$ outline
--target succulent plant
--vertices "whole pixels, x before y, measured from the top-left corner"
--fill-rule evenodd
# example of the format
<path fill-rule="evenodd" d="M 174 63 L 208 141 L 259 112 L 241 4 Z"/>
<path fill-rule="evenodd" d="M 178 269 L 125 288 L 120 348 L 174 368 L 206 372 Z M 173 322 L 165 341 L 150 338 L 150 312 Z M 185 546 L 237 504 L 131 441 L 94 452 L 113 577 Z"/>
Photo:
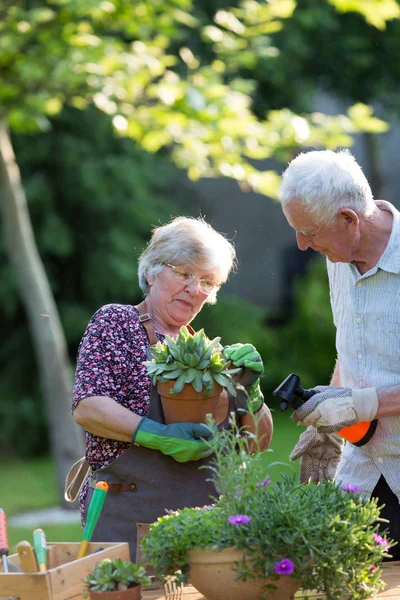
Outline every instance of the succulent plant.
<path fill-rule="evenodd" d="M 118 558 L 113 560 L 106 558 L 96 564 L 91 573 L 83 579 L 85 586 L 83 592 L 83 597 L 87 598 L 90 591 L 98 592 L 115 591 L 122 591 L 140 585 L 149 585 L 150 579 L 146 574 L 144 566 L 133 563 L 129 561 Z"/>
<path fill-rule="evenodd" d="M 201 392 L 204 388 L 204 397 L 210 397 L 215 382 L 228 390 L 231 394 L 236 395 L 236 385 L 231 375 L 240 372 L 241 368 L 230 368 L 231 362 L 226 360 L 223 355 L 219 337 L 209 340 L 202 329 L 192 335 L 187 328 L 183 325 L 176 340 L 166 335 L 164 343 L 159 342 L 152 349 L 153 360 L 144 362 L 155 386 L 158 380 L 165 382 L 171 380 L 177 380 L 169 393 L 174 394 L 181 392 L 185 384 L 191 384 L 196 392 Z"/>

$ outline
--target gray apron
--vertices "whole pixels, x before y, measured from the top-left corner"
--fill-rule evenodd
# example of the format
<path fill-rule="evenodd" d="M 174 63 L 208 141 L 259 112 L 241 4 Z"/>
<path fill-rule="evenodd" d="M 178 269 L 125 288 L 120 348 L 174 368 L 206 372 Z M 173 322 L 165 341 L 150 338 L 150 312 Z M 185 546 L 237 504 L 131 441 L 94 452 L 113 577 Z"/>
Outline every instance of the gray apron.
<path fill-rule="evenodd" d="M 206 480 L 210 477 L 211 473 L 208 469 L 199 469 L 200 466 L 211 464 L 212 457 L 185 463 L 180 463 L 161 452 L 133 444 L 110 464 L 93 472 L 85 503 L 85 519 L 96 481 L 116 482 L 126 484 L 119 487 L 125 491 L 112 492 L 112 485 L 107 493 L 103 509 L 92 536 L 93 542 L 128 542 L 130 547 L 131 560 L 141 562 L 141 555 L 137 552 L 141 538 L 147 532 L 149 524 L 166 514 L 166 510 L 173 510 L 189 507 L 203 506 L 211 502 L 213 496 L 218 497 L 218 492 L 214 484 Z M 165 423 L 160 397 L 153 385 L 147 417 L 161 423 Z M 229 423 L 229 414 L 234 409 L 230 398 L 226 419 L 218 427 L 227 428 Z M 146 350 L 150 361 L 152 359 L 150 346 Z"/>

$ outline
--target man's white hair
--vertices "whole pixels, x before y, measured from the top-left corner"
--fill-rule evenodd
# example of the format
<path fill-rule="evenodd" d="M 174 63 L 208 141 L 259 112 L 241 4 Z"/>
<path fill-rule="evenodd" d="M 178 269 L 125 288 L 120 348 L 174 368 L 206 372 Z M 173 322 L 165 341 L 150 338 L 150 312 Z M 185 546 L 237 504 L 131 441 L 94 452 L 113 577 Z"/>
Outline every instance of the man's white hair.
<path fill-rule="evenodd" d="M 235 264 L 236 256 L 234 246 L 221 234 L 201 218 L 195 218 L 180 216 L 165 225 L 153 229 L 151 240 L 139 259 L 139 266 L 138 270 L 139 284 L 145 296 L 149 293 L 148 277 L 157 275 L 168 264 L 179 266 L 184 265 L 194 270 L 201 269 L 210 271 L 216 269 L 218 273 L 218 283 L 224 283 L 227 279 L 232 268 Z M 216 303 L 216 289 L 207 299 L 207 303 Z"/>
<path fill-rule="evenodd" d="M 306 210 L 313 218 L 316 223 L 326 225 L 333 223 L 340 209 L 347 208 L 354 210 L 358 214 L 370 215 L 373 211 L 375 206 L 371 189 L 365 176 L 352 154 L 347 149 L 336 152 L 327 150 L 302 153 L 292 160 L 283 174 L 283 178 L 280 190 L 280 195 L 283 207 L 296 199 L 302 200 Z"/>

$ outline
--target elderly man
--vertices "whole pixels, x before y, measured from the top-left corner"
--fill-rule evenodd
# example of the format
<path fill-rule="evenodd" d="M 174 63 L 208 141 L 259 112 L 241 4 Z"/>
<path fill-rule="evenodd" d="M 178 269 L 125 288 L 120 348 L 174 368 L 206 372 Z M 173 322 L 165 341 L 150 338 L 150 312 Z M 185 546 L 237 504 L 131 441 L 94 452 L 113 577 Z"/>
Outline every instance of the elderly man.
<path fill-rule="evenodd" d="M 337 360 L 330 387 L 315 389 L 319 392 L 293 413 L 292 418 L 307 427 L 291 455 L 292 461 L 301 457 L 301 482 L 316 482 L 334 478 L 342 484 L 359 491 L 365 497 L 377 497 L 380 504 L 386 504 L 380 516 L 389 519 L 389 536 L 400 541 L 400 243 L 400 212 L 391 204 L 382 200 L 374 201 L 368 182 L 353 156 L 347 151 L 312 151 L 298 155 L 284 172 L 281 190 L 282 207 L 289 224 L 295 231 L 300 250 L 312 249 L 326 255 L 333 317 L 336 328 Z M 359 447 L 348 442 L 343 446 L 343 440 L 335 433 L 343 427 L 376 419 L 379 423 L 369 442 Z M 391 550 L 393 557 L 400 558 L 400 549 L 398 545 Z"/>

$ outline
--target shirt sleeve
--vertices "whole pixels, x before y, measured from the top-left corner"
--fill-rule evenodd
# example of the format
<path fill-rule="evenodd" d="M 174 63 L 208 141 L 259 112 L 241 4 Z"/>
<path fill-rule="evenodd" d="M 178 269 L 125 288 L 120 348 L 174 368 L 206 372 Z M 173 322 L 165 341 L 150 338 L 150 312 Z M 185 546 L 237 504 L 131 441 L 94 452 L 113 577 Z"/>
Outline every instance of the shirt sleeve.
<path fill-rule="evenodd" d="M 138 354 L 134 351 L 129 326 L 129 320 L 131 316 L 125 307 L 121 305 L 106 305 L 98 310 L 90 321 L 79 346 L 73 394 L 73 410 L 79 401 L 89 396 L 107 396 L 126 406 L 129 402 L 127 387 L 132 380 L 132 375 L 137 365 Z"/>

